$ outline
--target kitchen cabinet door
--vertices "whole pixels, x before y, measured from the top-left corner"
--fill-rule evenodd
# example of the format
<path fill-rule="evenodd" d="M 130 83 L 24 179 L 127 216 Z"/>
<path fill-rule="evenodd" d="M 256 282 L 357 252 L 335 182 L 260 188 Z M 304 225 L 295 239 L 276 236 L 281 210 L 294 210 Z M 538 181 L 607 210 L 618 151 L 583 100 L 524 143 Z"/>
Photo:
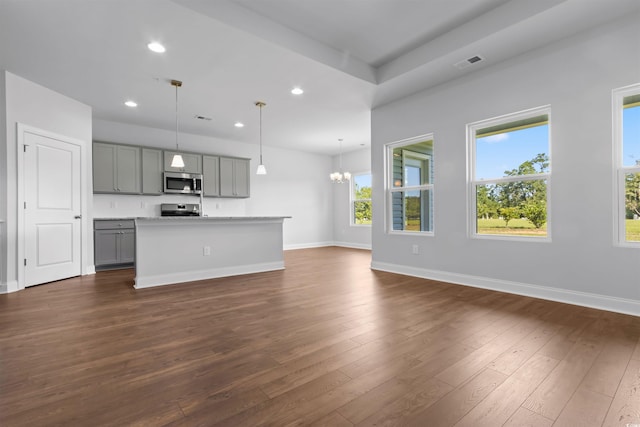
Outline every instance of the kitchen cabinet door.
<path fill-rule="evenodd" d="M 134 194 L 138 194 L 141 192 L 140 151 L 140 147 L 122 146 L 116 146 L 116 176 L 117 192 Z"/>
<path fill-rule="evenodd" d="M 203 160 L 203 196 L 216 197 L 220 196 L 219 165 L 220 160 L 218 156 L 211 156 L 203 155 L 202 162 Z"/>
<path fill-rule="evenodd" d="M 116 264 L 118 263 L 119 230 L 95 230 L 94 242 L 95 248 L 94 252 L 95 262 L 95 266 L 98 267 L 103 265 Z"/>
<path fill-rule="evenodd" d="M 250 193 L 250 167 L 249 160 L 245 159 L 235 159 L 234 168 L 234 178 L 235 192 L 236 197 L 249 197 Z"/>
<path fill-rule="evenodd" d="M 93 188 L 95 193 L 111 193 L 116 192 L 116 179 L 115 177 L 116 167 L 115 163 L 116 159 L 115 151 L 117 146 L 111 144 L 99 143 L 93 143 Z"/>
<path fill-rule="evenodd" d="M 119 246 L 118 263 L 133 263 L 135 259 L 135 230 L 127 229 L 129 230 L 122 230 L 119 236 L 120 241 Z"/>
<path fill-rule="evenodd" d="M 181 153 L 185 166 L 181 168 L 170 167 L 173 157 L 178 152 L 172 151 L 164 151 L 164 170 L 174 172 L 182 172 L 189 173 L 202 174 L 202 155 L 198 154 L 190 153 Z"/>
<path fill-rule="evenodd" d="M 249 159 L 230 158 L 220 157 L 220 196 L 225 197 L 232 197 L 245 198 L 250 196 Z"/>
<path fill-rule="evenodd" d="M 163 159 L 161 150 L 142 148 L 141 154 L 142 156 L 142 193 L 144 194 L 159 195 L 163 193 Z"/>

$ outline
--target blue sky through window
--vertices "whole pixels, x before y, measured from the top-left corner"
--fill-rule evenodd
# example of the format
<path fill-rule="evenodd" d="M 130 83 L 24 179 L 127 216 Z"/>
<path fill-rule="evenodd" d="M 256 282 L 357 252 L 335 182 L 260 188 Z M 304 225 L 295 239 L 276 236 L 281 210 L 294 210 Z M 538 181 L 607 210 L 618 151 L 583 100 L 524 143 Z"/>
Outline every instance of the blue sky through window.
<path fill-rule="evenodd" d="M 623 166 L 635 166 L 640 160 L 640 106 L 628 108 L 623 109 Z"/>
<path fill-rule="evenodd" d="M 475 179 L 487 179 L 498 178 L 506 176 L 505 171 L 516 169 L 524 162 L 532 159 L 541 153 L 549 154 L 549 126 L 543 125 L 485 137 L 476 139 L 476 162 Z"/>
<path fill-rule="evenodd" d="M 355 185 L 360 189 L 367 187 L 371 187 L 371 174 L 364 174 L 360 175 L 355 175 L 354 178 Z"/>

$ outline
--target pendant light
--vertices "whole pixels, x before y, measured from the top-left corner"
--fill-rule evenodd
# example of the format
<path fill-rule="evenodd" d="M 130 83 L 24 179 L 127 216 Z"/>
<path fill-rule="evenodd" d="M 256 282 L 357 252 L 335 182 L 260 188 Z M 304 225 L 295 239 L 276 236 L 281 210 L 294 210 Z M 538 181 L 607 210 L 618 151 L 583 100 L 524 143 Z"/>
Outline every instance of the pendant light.
<path fill-rule="evenodd" d="M 254 103 L 259 109 L 260 112 L 259 117 L 259 135 L 260 157 L 260 162 L 257 168 L 256 175 L 266 175 L 267 173 L 266 168 L 263 163 L 262 150 L 262 107 L 266 106 L 266 102 L 258 101 Z"/>
<path fill-rule="evenodd" d="M 339 170 L 330 174 L 330 178 L 332 183 L 336 183 L 340 184 L 350 180 L 351 176 L 350 172 L 343 172 L 342 165 L 342 143 L 343 139 L 338 139 L 340 145 L 339 164 Z"/>
<path fill-rule="evenodd" d="M 171 85 L 175 87 L 176 91 L 175 112 L 175 122 L 176 132 L 175 136 L 176 140 L 176 154 L 172 157 L 171 167 L 176 168 L 184 168 L 185 164 L 183 158 L 179 152 L 178 141 L 178 88 L 182 86 L 182 82 L 177 80 L 171 80 Z"/>

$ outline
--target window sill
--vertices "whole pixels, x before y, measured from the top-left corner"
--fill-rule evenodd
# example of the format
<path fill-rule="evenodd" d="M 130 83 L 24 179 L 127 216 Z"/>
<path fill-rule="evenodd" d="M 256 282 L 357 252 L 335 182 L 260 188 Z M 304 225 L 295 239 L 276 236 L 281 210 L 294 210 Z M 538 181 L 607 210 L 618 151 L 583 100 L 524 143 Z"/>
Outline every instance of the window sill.
<path fill-rule="evenodd" d="M 473 239 L 484 240 L 494 240 L 511 241 L 526 242 L 530 242 L 551 243 L 552 241 L 551 237 L 549 236 L 544 237 L 528 236 L 515 235 L 511 236 L 507 235 L 483 234 L 474 234 L 469 237 Z"/>
<path fill-rule="evenodd" d="M 435 236 L 433 231 L 413 231 L 393 230 L 388 230 L 387 233 L 389 235 L 415 236 L 420 236 L 431 237 Z"/>

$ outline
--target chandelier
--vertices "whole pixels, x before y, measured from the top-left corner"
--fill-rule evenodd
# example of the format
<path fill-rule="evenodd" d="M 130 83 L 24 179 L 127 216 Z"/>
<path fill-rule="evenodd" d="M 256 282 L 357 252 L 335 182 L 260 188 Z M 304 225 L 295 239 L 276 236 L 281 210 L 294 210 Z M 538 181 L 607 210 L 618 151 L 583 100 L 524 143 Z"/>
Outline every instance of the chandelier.
<path fill-rule="evenodd" d="M 349 181 L 351 177 L 351 173 L 344 171 L 343 173 L 342 164 L 342 143 L 343 139 L 338 139 L 340 147 L 339 162 L 339 170 L 330 174 L 330 178 L 332 183 L 340 184 Z"/>

